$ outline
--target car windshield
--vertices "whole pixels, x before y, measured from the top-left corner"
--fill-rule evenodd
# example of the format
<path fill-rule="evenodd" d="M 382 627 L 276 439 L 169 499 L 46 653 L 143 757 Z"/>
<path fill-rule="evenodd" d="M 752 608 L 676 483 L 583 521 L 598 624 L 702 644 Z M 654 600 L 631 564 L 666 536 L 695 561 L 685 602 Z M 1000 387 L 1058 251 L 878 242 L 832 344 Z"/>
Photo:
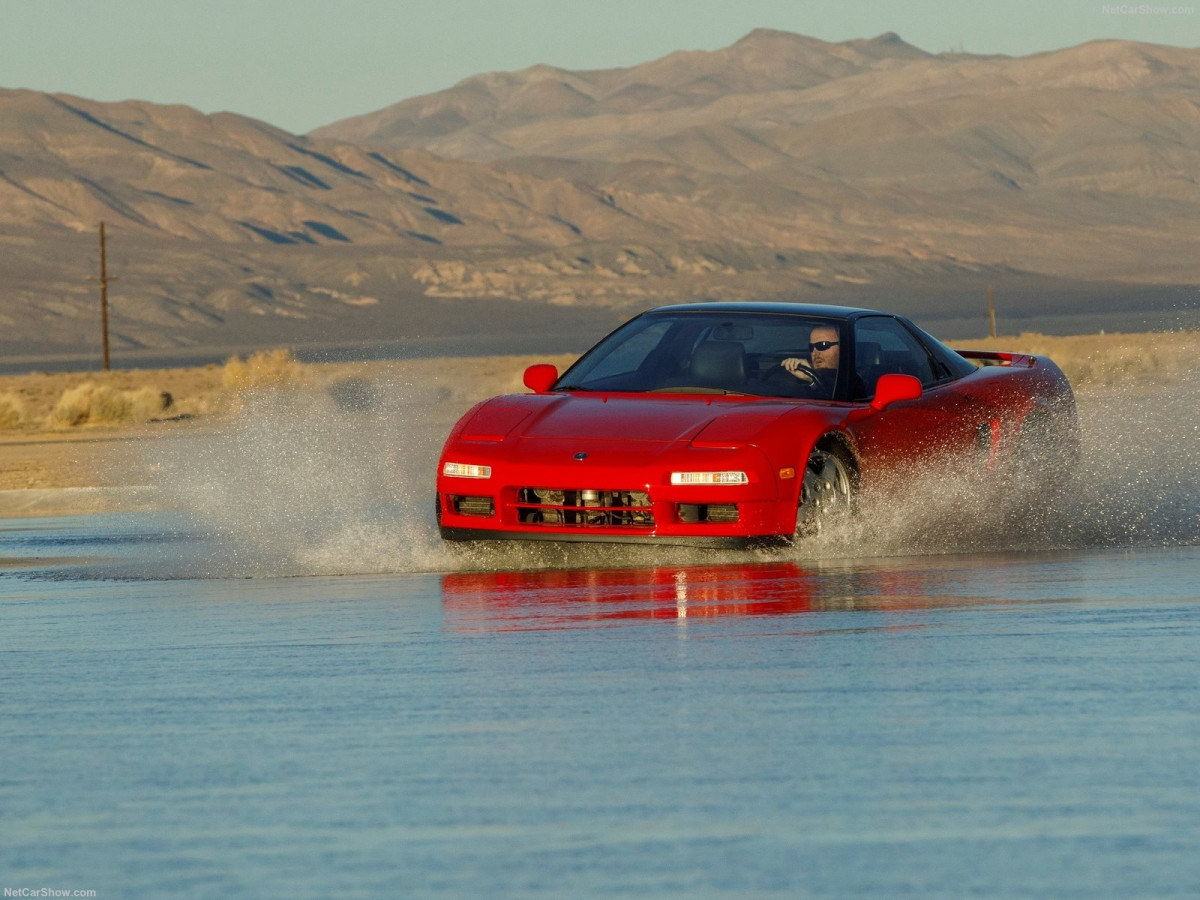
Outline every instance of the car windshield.
<path fill-rule="evenodd" d="M 665 311 L 648 313 L 631 320 L 589 351 L 556 382 L 554 390 L 728 394 L 828 399 L 836 395 L 841 363 L 842 321 L 811 316 L 720 311 Z"/>

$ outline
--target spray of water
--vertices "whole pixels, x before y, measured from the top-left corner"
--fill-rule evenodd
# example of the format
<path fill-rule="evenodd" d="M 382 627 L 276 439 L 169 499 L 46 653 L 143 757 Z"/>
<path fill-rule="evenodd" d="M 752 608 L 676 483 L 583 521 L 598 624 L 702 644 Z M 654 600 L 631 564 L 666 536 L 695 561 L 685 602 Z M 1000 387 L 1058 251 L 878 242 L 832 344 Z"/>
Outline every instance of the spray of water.
<path fill-rule="evenodd" d="M 1200 542 L 1200 480 L 1196 449 L 1200 440 L 1200 410 L 1194 401 L 1200 382 L 1197 372 L 1164 386 L 1133 385 L 1082 394 L 1078 403 L 1082 443 L 1078 464 L 1060 471 L 1026 468 L 1001 479 L 968 466 L 956 468 L 934 463 L 862 495 L 858 514 L 798 548 L 808 557 L 888 555 L 1187 545 Z"/>
<path fill-rule="evenodd" d="M 458 412 L 430 391 L 406 385 L 360 382 L 324 393 L 268 392 L 249 397 L 241 411 L 219 427 L 153 446 L 151 468 L 165 506 L 178 511 L 196 538 L 193 552 L 171 563 L 178 575 L 263 576 L 607 566 L 715 561 L 714 555 L 680 548 L 603 545 L 514 544 L 485 549 L 443 545 L 438 536 L 433 513 L 433 473 L 439 445 Z M 758 551 L 753 557 L 818 559 L 1037 549 L 1190 544 L 1200 542 L 1200 486 L 1195 449 L 1200 438 L 1200 414 L 1194 401 L 1200 381 L 1194 374 L 1165 387 L 1134 386 L 1084 395 L 1079 402 L 1084 451 L 1075 472 L 1018 496 L 1014 482 L 931 465 L 899 483 L 862 495 L 857 516 L 786 549 Z"/>
<path fill-rule="evenodd" d="M 147 449 L 155 455 L 150 467 L 166 507 L 178 511 L 197 540 L 192 552 L 179 562 L 194 574 L 268 576 L 437 570 L 449 561 L 433 526 L 433 496 L 429 476 L 438 450 L 433 396 L 404 385 L 358 382 L 324 393 L 276 390 L 248 395 L 242 408 L 221 426 Z"/>

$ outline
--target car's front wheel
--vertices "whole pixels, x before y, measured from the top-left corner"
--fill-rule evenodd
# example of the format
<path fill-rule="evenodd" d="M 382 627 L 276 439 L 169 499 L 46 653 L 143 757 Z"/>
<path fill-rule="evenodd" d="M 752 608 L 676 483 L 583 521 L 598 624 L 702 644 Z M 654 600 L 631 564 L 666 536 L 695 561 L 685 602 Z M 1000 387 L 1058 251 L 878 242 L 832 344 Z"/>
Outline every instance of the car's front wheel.
<path fill-rule="evenodd" d="M 852 512 L 857 482 L 856 470 L 848 452 L 838 444 L 814 448 L 805 466 L 796 518 L 795 537 L 810 537 L 818 534 L 832 523 L 845 518 Z"/>

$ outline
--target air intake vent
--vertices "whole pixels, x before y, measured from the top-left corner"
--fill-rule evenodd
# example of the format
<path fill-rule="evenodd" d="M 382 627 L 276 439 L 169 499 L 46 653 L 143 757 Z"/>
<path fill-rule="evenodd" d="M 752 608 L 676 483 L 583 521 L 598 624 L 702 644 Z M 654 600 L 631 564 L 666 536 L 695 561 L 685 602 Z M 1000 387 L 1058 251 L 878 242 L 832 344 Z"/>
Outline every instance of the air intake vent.
<path fill-rule="evenodd" d="M 679 504 L 677 508 L 677 514 L 680 521 L 688 524 L 711 523 L 735 523 L 740 519 L 737 504 Z"/>
<path fill-rule="evenodd" d="M 465 496 L 450 495 L 450 499 L 454 509 L 459 515 L 481 517 L 490 517 L 494 515 L 495 508 L 493 498 L 489 497 Z"/>
<path fill-rule="evenodd" d="M 584 528 L 651 528 L 655 524 L 649 495 L 644 491 L 599 490 L 579 489 L 570 490 L 536 487 L 527 487 L 519 490 L 516 510 L 519 521 L 526 524 L 537 524 L 560 527 L 565 526 Z"/>

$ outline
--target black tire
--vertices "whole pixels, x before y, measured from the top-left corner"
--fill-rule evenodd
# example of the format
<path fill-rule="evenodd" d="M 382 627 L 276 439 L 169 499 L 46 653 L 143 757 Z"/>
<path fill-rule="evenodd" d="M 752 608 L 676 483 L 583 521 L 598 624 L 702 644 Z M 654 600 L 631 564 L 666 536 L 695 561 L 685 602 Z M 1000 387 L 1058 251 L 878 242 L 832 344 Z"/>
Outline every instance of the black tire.
<path fill-rule="evenodd" d="M 854 513 L 858 484 L 858 473 L 851 454 L 840 443 L 830 442 L 816 446 L 810 455 L 803 472 L 800 495 L 797 507 L 795 538 L 815 537 L 831 525 L 843 521 Z"/>

